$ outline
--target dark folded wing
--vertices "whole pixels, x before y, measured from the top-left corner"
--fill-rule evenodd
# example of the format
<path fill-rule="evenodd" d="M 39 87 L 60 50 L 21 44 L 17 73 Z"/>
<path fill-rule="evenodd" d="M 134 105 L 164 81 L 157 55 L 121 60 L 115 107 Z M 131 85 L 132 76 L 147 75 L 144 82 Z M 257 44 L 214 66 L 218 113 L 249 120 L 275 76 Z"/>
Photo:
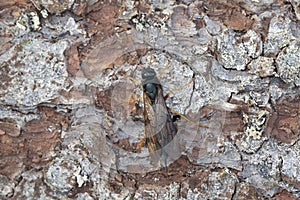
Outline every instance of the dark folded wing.
<path fill-rule="evenodd" d="M 151 100 L 144 93 L 144 104 L 145 112 L 144 110 L 145 124 L 145 139 L 149 152 L 153 152 L 154 151 L 162 148 L 170 142 L 171 142 L 177 132 L 176 128 L 171 119 L 171 117 L 166 105 L 163 94 L 162 90 L 159 86 L 157 94 L 155 101 L 153 105 L 151 105 Z"/>

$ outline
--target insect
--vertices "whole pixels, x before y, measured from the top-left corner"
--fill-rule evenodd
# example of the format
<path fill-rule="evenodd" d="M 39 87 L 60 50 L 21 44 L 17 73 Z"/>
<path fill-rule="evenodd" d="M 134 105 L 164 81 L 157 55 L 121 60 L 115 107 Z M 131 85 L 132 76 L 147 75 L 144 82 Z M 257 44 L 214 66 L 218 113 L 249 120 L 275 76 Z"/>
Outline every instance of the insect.
<path fill-rule="evenodd" d="M 179 115 L 188 121 L 196 125 L 201 127 L 208 128 L 208 127 L 197 123 L 190 120 L 186 117 L 167 107 L 165 100 L 169 95 L 169 92 L 165 97 L 163 91 L 162 86 L 154 69 L 147 67 L 148 68 L 143 68 L 141 73 L 142 77 L 143 94 L 144 104 L 144 119 L 145 131 L 144 136 L 139 144 L 138 143 L 137 150 L 139 150 L 144 145 L 147 147 L 150 154 L 158 154 L 161 158 L 163 166 L 167 168 L 167 159 L 171 157 L 177 149 L 176 145 L 173 141 L 177 133 L 177 128 L 173 121 L 174 117 Z M 168 62 L 162 71 L 170 64 Z M 182 88 L 191 83 L 190 82 L 181 87 Z"/>
<path fill-rule="evenodd" d="M 143 100 L 144 98 L 144 114 L 145 134 L 142 140 L 136 149 L 140 149 L 143 145 L 147 146 L 149 153 L 157 152 L 161 152 L 161 156 L 163 164 L 166 168 L 167 164 L 167 159 L 168 153 L 164 147 L 170 143 L 173 139 L 177 132 L 177 129 L 171 117 L 171 114 L 168 109 L 166 105 L 162 87 L 157 77 L 156 72 L 152 68 L 148 67 L 143 69 L 142 72 Z"/>

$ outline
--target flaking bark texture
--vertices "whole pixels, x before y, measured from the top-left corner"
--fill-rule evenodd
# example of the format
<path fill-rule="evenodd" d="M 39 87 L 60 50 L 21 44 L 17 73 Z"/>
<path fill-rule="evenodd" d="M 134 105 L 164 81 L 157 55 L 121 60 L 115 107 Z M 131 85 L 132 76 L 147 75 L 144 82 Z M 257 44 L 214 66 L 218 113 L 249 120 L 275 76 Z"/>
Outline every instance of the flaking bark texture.
<path fill-rule="evenodd" d="M 300 6 L 298 1 L 242 1 L 238 0 L 228 1 L 147 1 L 14 0 L 0 3 L 0 185 L 0 199 L 228 199 L 300 199 L 300 23 Z M 158 153 L 147 151 L 147 145 L 137 148 L 144 134 L 144 103 L 141 70 L 147 67 L 154 69 L 161 85 L 177 129 L 177 134 L 163 149 L 168 158 L 157 157 Z M 156 105 L 150 115 L 156 115 L 160 105 Z M 155 116 L 162 121 L 165 116 Z"/>

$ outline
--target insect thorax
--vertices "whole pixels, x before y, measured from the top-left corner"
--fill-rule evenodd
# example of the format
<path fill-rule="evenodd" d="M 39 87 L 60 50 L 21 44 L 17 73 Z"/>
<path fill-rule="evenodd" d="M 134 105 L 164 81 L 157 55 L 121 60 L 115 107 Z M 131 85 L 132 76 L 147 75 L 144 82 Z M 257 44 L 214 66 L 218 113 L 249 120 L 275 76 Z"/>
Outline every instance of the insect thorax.
<path fill-rule="evenodd" d="M 157 89 L 158 85 L 154 83 L 147 83 L 143 85 L 144 91 L 149 98 L 150 98 L 151 102 L 151 104 L 154 104 L 156 96 L 157 96 Z"/>

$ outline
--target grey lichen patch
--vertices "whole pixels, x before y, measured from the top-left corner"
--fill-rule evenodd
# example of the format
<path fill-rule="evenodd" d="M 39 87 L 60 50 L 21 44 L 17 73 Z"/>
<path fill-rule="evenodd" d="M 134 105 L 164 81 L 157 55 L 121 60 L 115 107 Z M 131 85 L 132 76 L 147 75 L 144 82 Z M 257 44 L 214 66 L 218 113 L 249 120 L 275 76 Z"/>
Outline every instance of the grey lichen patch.
<path fill-rule="evenodd" d="M 296 0 L 292 0 L 291 3 L 293 7 L 295 14 L 298 20 L 300 20 L 300 2 Z"/>
<path fill-rule="evenodd" d="M 24 31 L 32 30 L 35 31 L 39 31 L 41 29 L 41 25 L 39 17 L 37 13 L 35 12 L 29 12 L 31 13 L 21 15 L 19 19 L 17 20 L 16 25 L 18 28 Z"/>
<path fill-rule="evenodd" d="M 82 174 L 82 169 L 81 167 L 77 167 L 79 168 L 75 171 L 74 176 L 75 176 L 78 187 L 82 187 L 88 180 L 88 176 L 86 174 Z"/>
<path fill-rule="evenodd" d="M 300 196 L 300 191 L 298 186 L 297 188 L 297 183 L 300 179 L 299 173 L 296 172 L 299 171 L 299 141 L 292 146 L 288 145 L 279 145 L 275 140 L 269 140 L 264 143 L 259 151 L 255 154 L 244 154 L 244 159 L 248 161 L 246 165 L 244 165 L 244 170 L 238 174 L 241 177 L 250 184 L 255 187 L 261 189 L 265 191 L 267 195 L 272 196 L 279 190 L 284 189 L 294 194 L 298 199 Z"/>
<path fill-rule="evenodd" d="M 212 35 L 216 35 L 219 34 L 220 30 L 221 32 L 221 27 L 219 23 L 217 21 L 211 20 L 207 15 L 206 17 L 205 15 L 204 20 L 206 24 L 206 28 L 208 32 Z"/>
<path fill-rule="evenodd" d="M 219 61 L 223 66 L 224 68 L 228 69 L 245 70 L 247 64 L 254 58 L 258 57 L 261 53 L 262 49 L 261 48 L 261 39 L 259 35 L 254 31 L 250 30 L 245 34 L 240 36 L 235 32 L 230 29 L 225 32 L 223 32 L 221 36 L 217 38 L 218 40 L 218 47 Z"/>
<path fill-rule="evenodd" d="M 37 115 L 37 109 L 21 109 L 17 110 L 10 108 L 0 106 L 0 120 L 12 118 L 15 120 L 17 127 L 23 127 L 24 123 L 32 120 L 37 119 L 40 117 L 38 113 Z M 6 131 L 3 132 L 6 134 Z M 3 127 L 2 128 L 3 130 Z"/>
<path fill-rule="evenodd" d="M 146 14 L 141 14 L 140 16 L 138 15 L 134 16 L 131 20 L 132 22 L 135 26 L 136 30 L 141 31 L 145 30 L 145 29 L 150 27 L 150 23 L 151 23 L 149 19 L 148 19 Z"/>
<path fill-rule="evenodd" d="M 236 143 L 239 149 L 244 152 L 249 153 L 254 153 L 258 151 L 266 140 L 267 140 L 267 137 L 263 137 L 263 135 L 266 125 L 269 113 L 265 110 L 262 109 L 258 111 L 256 110 L 254 114 L 248 114 L 244 113 L 243 116 L 243 121 L 246 126 L 244 132 L 245 133 L 241 133 L 241 139 L 236 141 Z"/>
<path fill-rule="evenodd" d="M 247 124 L 245 132 L 248 138 L 252 138 L 255 140 L 260 140 L 263 133 L 266 121 L 267 121 L 268 113 L 266 110 L 260 110 L 257 114 L 253 116 L 249 116 L 245 114 L 243 116 L 244 123 Z"/>
<path fill-rule="evenodd" d="M 81 199 L 90 200 L 94 200 L 94 198 L 86 192 L 84 193 L 80 193 L 76 194 L 76 198 L 75 196 L 76 200 L 83 200 Z"/>
<path fill-rule="evenodd" d="M 103 112 L 102 112 L 94 108 L 85 107 L 87 108 L 78 109 L 75 114 L 77 117 L 72 125 L 72 130 L 63 135 L 64 140 L 63 145 L 67 147 L 60 152 L 55 159 L 52 164 L 53 167 L 46 169 L 45 177 L 46 184 L 53 188 L 58 188 L 64 192 L 70 191 L 68 194 L 77 194 L 78 191 L 84 190 L 94 197 L 108 199 L 125 199 L 129 194 L 128 188 L 123 187 L 121 183 L 115 183 L 113 178 L 117 169 L 116 165 L 120 164 L 115 158 L 116 146 L 112 147 L 113 144 L 108 141 L 108 135 L 100 124 L 104 120 L 102 117 Z M 55 194 L 59 196 L 61 194 Z"/>
<path fill-rule="evenodd" d="M 141 199 L 145 198 L 152 199 L 179 199 L 180 197 L 180 183 L 174 182 L 170 184 L 163 187 L 154 187 L 156 186 L 146 184 L 141 186 L 135 193 L 134 199 Z"/>
<path fill-rule="evenodd" d="M 149 13 L 140 13 L 136 15 L 131 18 L 131 21 L 137 31 L 144 31 L 149 28 L 159 28 L 163 30 L 166 29 L 166 23 L 169 18 L 169 13 L 157 12 L 153 10 L 150 10 L 152 11 L 148 14 Z"/>
<path fill-rule="evenodd" d="M 230 199 L 234 193 L 235 191 L 235 185 L 238 181 L 237 176 L 228 169 L 226 168 L 220 168 L 222 169 L 218 169 L 212 170 L 212 172 L 208 174 L 208 177 L 200 177 L 203 179 L 199 180 L 201 179 L 196 180 L 198 184 L 196 188 L 188 190 L 187 197 L 186 199 L 219 199 L 217 198 L 224 199 Z"/>
<path fill-rule="evenodd" d="M 261 77 L 265 77 L 272 76 L 276 74 L 274 63 L 274 59 L 272 58 L 261 56 L 259 56 L 259 57 L 251 62 L 248 66 L 249 71 L 251 74 L 255 74 Z"/>
<path fill-rule="evenodd" d="M 264 51 L 266 56 L 275 56 L 279 53 L 282 48 L 288 46 L 292 41 L 296 39 L 293 35 L 291 28 L 291 21 L 292 20 L 287 17 L 282 15 L 278 15 L 278 16 L 273 17 L 270 22 L 267 38 L 267 39 L 264 45 Z"/>
<path fill-rule="evenodd" d="M 248 183 L 244 182 L 240 182 L 236 184 L 236 191 L 233 197 L 233 199 L 237 199 L 242 198 L 240 199 L 254 200 L 261 199 L 259 198 L 260 196 L 259 191 L 254 187 Z"/>
<path fill-rule="evenodd" d="M 249 97 L 250 97 L 247 102 L 249 106 L 250 105 L 254 105 L 257 106 L 261 108 L 269 107 L 269 101 L 268 103 L 270 96 L 270 95 L 269 91 L 250 91 L 249 93 Z M 268 84 L 268 82 L 264 83 L 261 84 Z"/>
<path fill-rule="evenodd" d="M 49 198 L 48 194 L 46 194 L 46 189 L 47 191 L 45 184 L 42 183 L 43 173 L 40 171 L 33 169 L 32 170 L 24 171 L 26 172 L 22 173 L 22 182 L 16 186 L 15 191 L 14 197 L 18 199 L 22 198 L 31 199 L 45 199 Z"/>
<path fill-rule="evenodd" d="M 75 19 L 71 17 L 70 17 L 65 25 L 65 27 L 64 28 L 69 32 L 71 36 L 76 35 L 82 35 L 84 36 L 86 34 L 84 30 L 80 28 L 80 24 L 76 23 Z"/>
<path fill-rule="evenodd" d="M 68 40 L 71 41 L 77 40 L 82 41 L 86 40 L 86 33 L 83 29 L 80 22 L 76 22 L 74 18 L 68 15 L 64 15 L 66 16 L 53 16 L 49 17 L 44 21 L 46 21 L 43 27 L 40 32 L 42 33 L 45 38 L 55 38 L 60 37 L 64 35 L 69 35 L 72 37 L 67 37 Z"/>
<path fill-rule="evenodd" d="M 14 190 L 15 184 L 9 180 L 6 176 L 0 175 L 0 198 L 5 199 L 12 197 L 14 193 Z"/>
<path fill-rule="evenodd" d="M 42 17 L 45 18 L 49 17 L 48 16 L 48 13 L 46 9 L 42 9 L 44 10 L 40 10 L 42 11 L 40 12 Z"/>
<path fill-rule="evenodd" d="M 17 104 L 21 105 L 30 106 L 49 101 L 59 96 L 59 91 L 67 88 L 68 84 L 66 81 L 68 75 L 66 69 L 63 53 L 68 46 L 67 42 L 61 41 L 55 43 L 51 43 L 40 40 L 22 40 L 19 45 L 15 45 L 12 49 L 1 56 L 0 59 L 1 68 L 7 66 L 7 71 L 1 71 L 1 74 L 10 77 L 7 81 L 7 87 L 2 89 L 0 93 L 5 95 L 0 97 L 1 101 L 13 105 Z"/>
<path fill-rule="evenodd" d="M 290 149 L 287 145 L 281 148 L 284 150 L 284 153 L 282 157 L 282 167 L 281 172 L 289 179 L 288 182 L 294 180 L 298 182 L 300 182 L 300 172 L 299 174 L 300 168 L 299 164 L 300 162 L 300 141 L 297 141 Z M 300 197 L 300 192 L 299 195 Z"/>
<path fill-rule="evenodd" d="M 72 180 L 72 176 L 73 176 L 72 171 L 73 170 L 68 167 L 66 167 L 62 165 L 64 160 L 58 159 L 47 169 L 46 168 L 45 178 L 45 182 L 47 185 L 55 190 L 55 189 L 59 189 L 61 192 L 65 193 L 69 191 L 74 187 L 75 187 L 75 182 L 73 179 L 73 182 L 69 182 L 69 180 Z M 68 165 L 74 165 L 74 163 L 73 162 L 69 162 Z M 75 173 L 75 171 L 73 171 L 74 175 Z"/>
<path fill-rule="evenodd" d="M 219 138 L 213 138 L 214 136 L 210 133 L 209 132 L 209 136 L 203 139 L 203 143 L 202 146 L 206 146 L 206 149 L 200 150 L 203 151 L 201 152 L 206 151 L 205 153 L 199 153 L 198 158 L 196 158 L 196 163 L 202 165 L 209 165 L 213 163 L 228 167 L 234 169 L 238 170 L 242 170 L 241 163 L 241 157 L 239 152 L 237 148 L 227 141 L 222 141 L 222 139 L 220 135 Z M 188 157 L 192 160 L 191 156 Z"/>
<path fill-rule="evenodd" d="M 143 184 L 139 186 L 134 195 L 134 199 L 142 199 L 146 198 L 153 199 L 178 199 L 182 200 L 187 199 L 219 199 L 230 199 L 234 193 L 235 189 L 235 185 L 238 181 L 237 176 L 233 173 L 227 168 L 217 168 L 213 169 L 207 169 L 204 171 L 191 171 L 189 175 L 179 181 L 175 181 L 168 184 L 159 185 L 157 186 L 153 184 Z"/>
<path fill-rule="evenodd" d="M 51 13 L 59 14 L 60 13 L 68 9 L 70 9 L 74 2 L 74 0 L 67 0 L 63 1 L 57 0 L 38 0 L 38 4 L 46 9 Z"/>
<path fill-rule="evenodd" d="M 87 106 L 80 108 L 74 108 L 74 122 L 72 125 L 72 131 L 66 132 L 64 136 L 64 145 L 66 145 L 71 149 L 78 147 L 86 148 L 90 156 L 92 156 L 94 161 L 101 163 L 101 167 L 108 172 L 112 169 L 116 169 L 116 163 L 115 154 L 112 148 L 110 143 L 106 140 L 107 134 L 101 125 L 107 122 L 103 117 L 103 112 L 99 111 L 93 106 Z M 81 152 L 80 148 L 75 150 Z M 106 126 L 110 126 L 107 123 Z M 88 132 L 90 134 L 84 134 Z M 84 166 L 79 166 L 82 168 Z M 86 152 L 83 154 L 86 155 Z"/>
<path fill-rule="evenodd" d="M 199 75 L 196 75 L 195 78 L 194 85 L 191 87 L 193 91 L 192 96 L 188 101 L 189 103 L 189 107 L 186 112 L 190 111 L 194 113 L 196 113 L 200 110 L 199 109 L 208 104 L 209 99 L 214 97 L 211 97 L 212 94 L 210 86 L 206 81 L 204 77 Z M 180 92 L 178 96 L 182 95 L 180 94 Z"/>
<path fill-rule="evenodd" d="M 262 134 L 261 131 L 255 130 L 257 129 L 253 126 L 249 127 L 248 126 L 245 132 L 248 136 L 253 138 L 254 139 L 260 139 Z"/>
<path fill-rule="evenodd" d="M 300 86 L 300 43 L 296 43 L 294 42 L 280 52 L 276 60 L 277 67 L 278 69 L 278 73 L 280 77 L 284 82 L 289 83 L 293 83 L 297 86 Z"/>
<path fill-rule="evenodd" d="M 89 155 L 90 151 L 85 149 L 82 144 L 82 133 L 74 132 L 73 131 L 73 135 L 67 134 L 63 136 L 66 139 L 64 144 L 69 148 L 64 149 L 57 154 L 52 155 L 54 158 L 51 165 L 46 168 L 44 176 L 45 176 L 45 182 L 48 186 L 54 190 L 59 189 L 61 193 L 66 193 L 73 189 L 84 187 L 88 182 L 97 180 L 97 175 L 91 176 L 95 172 L 99 172 L 97 167 L 91 160 L 91 155 Z"/>
<path fill-rule="evenodd" d="M 210 194 L 214 194 L 215 196 L 215 198 L 230 198 L 233 193 L 234 193 L 235 189 L 235 185 L 238 181 L 238 180 L 235 174 L 230 171 L 229 169 L 225 168 L 220 170 L 217 172 L 212 172 L 209 177 L 208 179 L 207 188 L 208 186 L 208 191 L 211 191 L 206 195 Z"/>

